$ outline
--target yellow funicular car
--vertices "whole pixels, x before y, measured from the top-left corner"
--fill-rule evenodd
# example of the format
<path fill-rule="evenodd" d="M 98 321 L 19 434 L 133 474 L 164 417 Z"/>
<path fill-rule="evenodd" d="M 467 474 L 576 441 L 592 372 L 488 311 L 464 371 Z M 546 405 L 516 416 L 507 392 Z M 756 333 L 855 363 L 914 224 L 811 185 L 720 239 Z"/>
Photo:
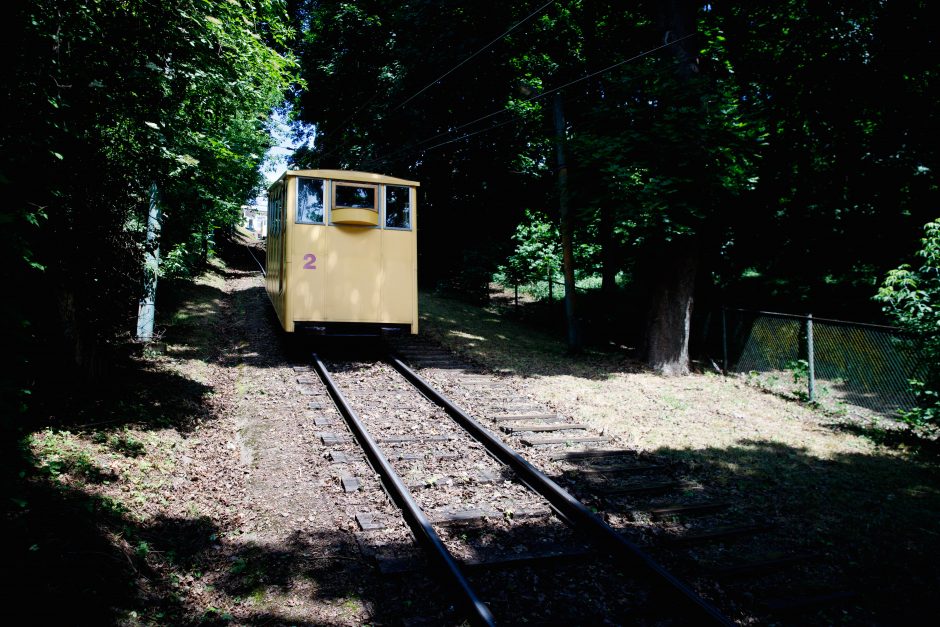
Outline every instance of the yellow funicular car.
<path fill-rule="evenodd" d="M 289 170 L 270 186 L 268 193 L 268 231 L 266 249 L 266 290 L 284 330 L 288 332 L 307 330 L 316 334 L 351 335 L 402 332 L 416 334 L 418 329 L 416 205 L 418 182 L 371 173 L 339 170 Z"/>

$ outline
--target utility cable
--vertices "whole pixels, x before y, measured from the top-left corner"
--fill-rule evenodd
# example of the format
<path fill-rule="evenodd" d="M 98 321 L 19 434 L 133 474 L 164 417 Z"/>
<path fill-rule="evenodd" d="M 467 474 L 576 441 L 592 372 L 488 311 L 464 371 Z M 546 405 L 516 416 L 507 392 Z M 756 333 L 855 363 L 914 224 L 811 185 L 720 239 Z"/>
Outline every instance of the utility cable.
<path fill-rule="evenodd" d="M 402 102 L 385 114 L 389 115 L 400 109 L 467 63 L 503 39 L 519 27 L 540 13 L 556 0 L 549 0 L 513 25 L 500 35 L 473 53 L 432 81 Z M 340 129 L 378 96 L 377 92 L 365 103 L 358 108 L 331 131 L 324 136 L 324 140 Z M 321 156 L 321 159 L 331 155 L 345 147 L 350 142 L 348 141 L 343 144 Z"/>
<path fill-rule="evenodd" d="M 478 130 L 469 132 L 459 137 L 441 142 L 427 148 L 420 149 L 421 154 L 454 142 L 460 141 L 476 135 L 485 133 L 510 124 L 515 124 L 524 121 L 522 118 L 513 118 Z M 413 146 L 395 152 L 385 157 L 370 160 L 361 165 L 364 167 L 370 167 L 388 162 L 396 155 L 404 150 L 410 151 L 417 147 Z"/>
<path fill-rule="evenodd" d="M 606 67 L 548 90 L 542 92 L 524 100 L 525 103 L 532 102 L 581 82 L 592 78 L 644 57 L 694 36 L 697 33 L 691 33 L 683 37 L 673 40 L 651 49 L 645 51 Z M 509 111 L 509 107 L 507 106 L 463 124 L 420 141 L 408 147 L 403 148 L 379 160 L 370 160 L 363 165 L 367 166 L 376 163 L 381 163 L 403 152 L 416 149 L 425 144 L 447 135 L 454 133 L 482 121 Z M 431 147 L 435 148 L 478 134 L 478 132 L 474 132 L 457 139 L 446 141 Z M 504 124 L 499 124 L 480 131 L 492 130 Z"/>
<path fill-rule="evenodd" d="M 477 56 L 507 36 L 517 28 L 541 12 L 547 7 L 555 1 L 549 0 L 537 9 L 533 11 L 523 19 L 517 22 L 503 33 L 450 69 L 436 79 L 432 81 L 410 97 L 388 112 L 389 114 L 394 112 L 401 108 L 419 96 L 432 86 L 438 83 L 452 73 Z"/>
<path fill-rule="evenodd" d="M 562 85 L 539 93 L 523 101 L 527 103 L 534 101 L 583 81 L 607 72 L 627 63 L 634 61 L 693 36 L 693 33 L 638 54 L 597 71 L 566 83 Z M 476 123 L 505 112 L 509 110 L 508 106 L 480 117 L 470 122 L 463 124 L 448 131 L 423 141 L 418 144 L 425 143 L 446 134 L 461 130 Z"/>

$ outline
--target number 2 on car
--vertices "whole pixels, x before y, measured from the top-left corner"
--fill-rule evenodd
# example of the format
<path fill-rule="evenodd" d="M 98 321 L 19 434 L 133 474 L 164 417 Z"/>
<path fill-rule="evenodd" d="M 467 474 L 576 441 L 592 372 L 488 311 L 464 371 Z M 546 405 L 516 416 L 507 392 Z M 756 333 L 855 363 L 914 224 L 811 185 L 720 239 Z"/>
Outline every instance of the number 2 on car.
<path fill-rule="evenodd" d="M 310 270 L 315 270 L 316 266 L 315 264 L 317 259 L 315 255 L 310 253 L 304 255 L 304 262 L 303 269 Z"/>

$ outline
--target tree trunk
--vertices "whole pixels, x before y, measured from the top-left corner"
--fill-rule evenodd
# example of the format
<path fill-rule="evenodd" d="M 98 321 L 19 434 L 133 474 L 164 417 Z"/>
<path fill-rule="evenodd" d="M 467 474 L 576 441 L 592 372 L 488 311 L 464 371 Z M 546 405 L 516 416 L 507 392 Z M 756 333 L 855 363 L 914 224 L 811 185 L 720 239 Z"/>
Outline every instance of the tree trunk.
<path fill-rule="evenodd" d="M 566 127 L 560 91 L 554 94 L 554 119 L 557 165 L 557 182 L 559 202 L 560 226 L 562 245 L 564 283 L 565 287 L 564 301 L 567 326 L 568 348 L 570 352 L 575 353 L 582 351 L 582 344 L 575 314 L 575 286 L 573 248 L 573 227 L 571 214 L 568 203 L 567 166 L 565 153 Z"/>
<path fill-rule="evenodd" d="M 600 209 L 600 222 L 598 231 L 599 241 L 601 248 L 601 291 L 604 301 L 608 306 L 612 303 L 616 290 L 616 275 L 618 271 L 615 239 L 613 231 L 615 224 L 613 207 L 605 202 Z"/>
<path fill-rule="evenodd" d="M 653 262 L 655 266 L 648 275 L 652 279 L 647 324 L 647 361 L 656 372 L 668 376 L 686 375 L 690 372 L 689 361 L 689 342 L 695 283 L 699 262 L 697 248 L 688 242 L 680 242 L 662 250 Z"/>
<path fill-rule="evenodd" d="M 648 274 L 652 279 L 646 331 L 647 360 L 650 367 L 661 374 L 669 376 L 687 375 L 690 371 L 689 358 L 689 343 L 696 276 L 699 264 L 699 251 L 695 242 L 680 238 L 668 244 L 662 244 L 654 266 Z M 660 5 L 664 43 L 680 39 L 694 31 L 696 4 L 690 0 L 669 0 Z M 672 48 L 677 61 L 677 75 L 681 84 L 690 90 L 690 78 L 698 72 L 694 37 L 674 44 Z M 693 94 L 686 94 L 690 102 L 694 100 Z"/>
<path fill-rule="evenodd" d="M 81 377 L 87 382 L 95 381 L 101 373 L 102 367 L 99 358 L 98 342 L 96 336 L 87 330 L 87 325 L 82 324 L 81 313 L 78 302 L 79 298 L 73 289 L 66 287 L 60 287 L 56 291 L 56 298 L 62 335 L 66 350 Z"/>

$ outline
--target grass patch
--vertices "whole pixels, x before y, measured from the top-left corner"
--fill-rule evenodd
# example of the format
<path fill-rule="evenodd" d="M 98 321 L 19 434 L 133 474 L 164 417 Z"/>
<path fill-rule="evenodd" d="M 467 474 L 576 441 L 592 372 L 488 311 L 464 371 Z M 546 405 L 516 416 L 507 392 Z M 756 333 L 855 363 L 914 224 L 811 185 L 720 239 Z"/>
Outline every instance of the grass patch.
<path fill-rule="evenodd" d="M 161 281 L 160 324 L 164 342 L 170 338 L 183 357 L 169 357 L 161 352 L 121 351 L 103 379 L 91 383 L 63 377 L 52 382 L 37 400 L 37 415 L 22 421 L 37 426 L 19 435 L 20 449 L 3 461 L 17 469 L 6 511 L 8 558 L 18 577 L 7 592 L 31 608 L 33 621 L 45 624 L 80 622 L 95 624 L 195 624 L 203 617 L 193 613 L 201 600 L 216 594 L 189 574 L 195 570 L 212 568 L 213 561 L 225 558 L 210 549 L 218 523 L 204 517 L 204 507 L 216 507 L 217 494 L 191 500 L 183 495 L 192 481 L 183 469 L 200 444 L 196 434 L 211 416 L 208 364 L 192 357 L 196 351 L 204 356 L 218 350 L 217 318 L 223 295 L 223 267 L 216 260 L 209 273 L 193 281 Z M 228 616 L 225 608 L 211 617 L 215 622 Z M 199 347 L 193 353 L 184 347 Z"/>
<path fill-rule="evenodd" d="M 742 378 L 728 378 L 708 373 L 672 378 L 658 376 L 619 354 L 594 351 L 577 358 L 567 355 L 561 340 L 500 317 L 496 311 L 422 293 L 422 332 L 460 353 L 491 368 L 525 376 L 524 390 L 553 410 L 621 438 L 621 443 L 680 464 L 714 496 L 734 502 L 744 515 L 775 522 L 780 529 L 771 539 L 824 554 L 821 571 L 859 593 L 860 601 L 843 614 L 823 614 L 816 622 L 917 622 L 918 616 L 930 610 L 940 567 L 934 556 L 940 555 L 940 460 L 933 449 L 910 447 L 871 436 L 877 429 L 857 428 L 843 412 L 824 411 L 747 384 Z M 733 547 L 727 548 L 723 558 L 733 557 Z"/>
<path fill-rule="evenodd" d="M 108 437 L 107 442 L 109 448 L 127 457 L 140 457 L 144 455 L 146 451 L 144 443 L 125 430 L 124 432 Z"/>
<path fill-rule="evenodd" d="M 37 462 L 37 470 L 42 474 L 49 476 L 55 481 L 66 483 L 70 481 L 99 483 L 112 478 L 113 474 L 102 469 L 96 461 L 94 447 L 69 431 L 58 431 L 47 429 L 30 435 L 26 440 Z"/>
<path fill-rule="evenodd" d="M 576 359 L 569 356 L 566 344 L 559 338 L 531 328 L 521 323 L 503 318 L 495 307 L 479 307 L 457 300 L 422 292 L 419 303 L 421 334 L 432 338 L 475 361 L 485 364 L 492 369 L 525 376 L 569 374 L 586 378 L 605 378 L 612 373 L 637 367 L 620 355 L 590 349 Z"/>

